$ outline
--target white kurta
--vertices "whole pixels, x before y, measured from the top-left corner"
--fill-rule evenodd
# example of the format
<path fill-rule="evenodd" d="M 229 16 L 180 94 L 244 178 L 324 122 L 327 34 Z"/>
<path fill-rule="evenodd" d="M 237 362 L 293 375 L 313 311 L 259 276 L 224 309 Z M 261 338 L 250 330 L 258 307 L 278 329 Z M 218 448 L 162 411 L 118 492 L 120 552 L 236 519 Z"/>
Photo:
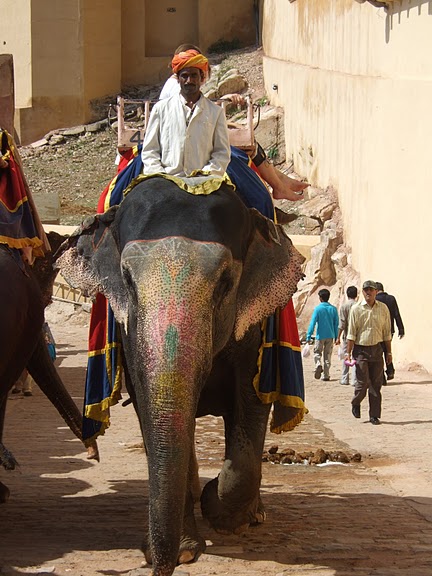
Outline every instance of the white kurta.
<path fill-rule="evenodd" d="M 145 135 L 142 151 L 142 158 L 144 166 L 144 174 L 166 173 L 174 176 L 187 177 L 197 170 L 219 177 L 223 176 L 230 160 L 230 148 L 228 132 L 224 110 L 206 98 L 202 95 L 192 110 L 186 106 L 186 101 L 179 93 L 169 98 L 160 101 L 153 107 Z"/>

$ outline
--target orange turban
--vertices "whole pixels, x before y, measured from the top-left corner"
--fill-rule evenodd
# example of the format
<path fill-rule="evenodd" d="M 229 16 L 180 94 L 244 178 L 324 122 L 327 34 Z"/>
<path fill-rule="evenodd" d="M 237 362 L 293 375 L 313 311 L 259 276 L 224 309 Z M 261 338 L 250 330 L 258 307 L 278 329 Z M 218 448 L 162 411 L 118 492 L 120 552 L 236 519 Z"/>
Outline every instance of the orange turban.
<path fill-rule="evenodd" d="M 194 67 L 199 69 L 203 71 L 206 77 L 209 72 L 209 68 L 208 59 L 204 55 L 193 49 L 191 49 L 175 55 L 172 60 L 172 71 L 176 74 L 186 67 Z"/>

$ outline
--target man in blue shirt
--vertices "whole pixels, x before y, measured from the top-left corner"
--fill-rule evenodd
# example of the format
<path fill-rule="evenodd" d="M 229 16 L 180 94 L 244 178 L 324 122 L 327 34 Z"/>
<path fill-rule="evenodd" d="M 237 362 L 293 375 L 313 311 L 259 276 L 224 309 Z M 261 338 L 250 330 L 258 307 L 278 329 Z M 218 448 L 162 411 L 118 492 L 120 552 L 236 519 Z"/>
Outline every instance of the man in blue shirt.
<path fill-rule="evenodd" d="M 316 326 L 316 332 L 314 354 L 315 371 L 314 375 L 316 379 L 320 379 L 321 375 L 323 381 L 330 381 L 330 376 L 331 356 L 334 343 L 338 336 L 338 327 L 339 321 L 337 308 L 329 303 L 330 292 L 326 289 L 321 289 L 318 293 L 320 304 L 315 307 L 307 333 L 306 339 L 309 342 Z"/>

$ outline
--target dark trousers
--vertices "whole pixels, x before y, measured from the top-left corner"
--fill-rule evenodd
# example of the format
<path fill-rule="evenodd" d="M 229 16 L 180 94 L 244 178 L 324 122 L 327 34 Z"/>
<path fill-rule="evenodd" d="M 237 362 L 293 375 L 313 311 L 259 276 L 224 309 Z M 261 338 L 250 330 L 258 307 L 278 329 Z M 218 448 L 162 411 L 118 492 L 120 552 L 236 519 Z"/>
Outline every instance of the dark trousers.
<path fill-rule="evenodd" d="M 354 345 L 353 352 L 353 356 L 356 361 L 356 375 L 357 381 L 355 385 L 354 394 L 352 401 L 352 406 L 359 406 L 365 397 L 367 392 L 369 397 L 369 418 L 381 418 L 381 405 L 382 399 L 381 392 L 384 376 L 384 367 L 381 343 L 373 346 L 366 346 Z"/>
<path fill-rule="evenodd" d="M 395 371 L 393 363 L 392 362 L 388 364 L 386 364 L 386 367 L 385 371 L 387 375 L 387 377 L 390 376 L 394 376 Z M 387 350 L 385 343 L 383 342 L 382 341 L 381 345 L 383 353 L 384 361 L 385 363 Z"/>

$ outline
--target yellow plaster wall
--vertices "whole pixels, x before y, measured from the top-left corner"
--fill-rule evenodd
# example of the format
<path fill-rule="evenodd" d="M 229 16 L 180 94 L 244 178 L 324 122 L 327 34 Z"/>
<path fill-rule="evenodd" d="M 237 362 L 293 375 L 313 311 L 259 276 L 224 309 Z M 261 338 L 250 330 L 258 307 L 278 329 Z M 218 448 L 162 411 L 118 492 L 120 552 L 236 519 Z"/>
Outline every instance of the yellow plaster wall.
<path fill-rule="evenodd" d="M 253 0 L 238 0 L 234 3 L 230 0 L 161 0 L 157 2 L 149 0 L 23 0 L 16 2 L 0 0 L 0 37 L 4 52 L 13 54 L 15 66 L 16 108 L 15 127 L 22 145 L 40 138 L 51 129 L 92 121 L 91 100 L 119 93 L 123 87 L 139 84 L 152 84 L 161 82 L 169 76 L 168 64 L 172 53 L 178 44 L 185 42 L 197 43 L 205 52 L 209 45 L 220 39 L 230 41 L 237 37 L 243 44 L 252 44 L 255 39 L 253 12 Z"/>
<path fill-rule="evenodd" d="M 93 99 L 121 92 L 121 45 L 122 41 L 121 10 L 121 0 L 81 0 L 81 15 L 83 58 L 83 73 L 84 91 L 83 96 L 86 103 Z"/>
<path fill-rule="evenodd" d="M 31 0 L 20 0 L 20 2 L 10 2 L 10 0 L 0 0 L 0 50 L 2 54 L 12 54 L 14 58 L 15 94 L 15 105 L 21 107 L 31 106 L 32 89 L 31 74 L 32 65 L 31 56 Z"/>
<path fill-rule="evenodd" d="M 48 130 L 73 124 L 82 121 L 84 107 L 83 96 L 83 70 L 82 55 L 77 47 L 83 44 L 80 23 L 80 0 L 71 0 L 53 3 L 48 0 L 30 0 L 31 42 L 31 72 L 28 76 L 32 85 L 31 100 L 28 107 L 19 107 L 16 111 L 16 129 L 22 145 L 42 137 Z M 16 59 L 19 64 L 19 53 Z M 17 89 L 18 102 L 20 97 Z"/>
<path fill-rule="evenodd" d="M 287 155 L 293 154 L 296 171 L 305 176 L 314 184 L 323 187 L 332 184 L 338 189 L 347 242 L 352 246 L 353 266 L 359 270 L 363 279 L 371 278 L 382 282 L 388 292 L 396 295 L 406 329 L 406 339 L 394 343 L 396 359 L 400 362 L 418 362 L 432 372 L 432 359 L 428 337 L 432 324 L 432 317 L 421 291 L 430 287 L 432 276 L 429 260 L 432 172 L 429 168 L 432 127 L 431 104 L 432 100 L 431 17 L 426 3 L 419 0 L 395 1 L 387 13 L 367 3 L 359 4 L 351 0 L 298 0 L 293 3 L 269 0 L 264 5 L 264 72 L 266 87 L 273 104 L 284 106 Z"/>
<path fill-rule="evenodd" d="M 251 45 L 255 43 L 256 36 L 254 23 L 253 0 L 208 0 L 199 2 L 199 45 L 203 51 L 207 51 L 208 47 L 219 40 L 231 41 L 235 39 L 239 39 L 243 46 Z"/>

